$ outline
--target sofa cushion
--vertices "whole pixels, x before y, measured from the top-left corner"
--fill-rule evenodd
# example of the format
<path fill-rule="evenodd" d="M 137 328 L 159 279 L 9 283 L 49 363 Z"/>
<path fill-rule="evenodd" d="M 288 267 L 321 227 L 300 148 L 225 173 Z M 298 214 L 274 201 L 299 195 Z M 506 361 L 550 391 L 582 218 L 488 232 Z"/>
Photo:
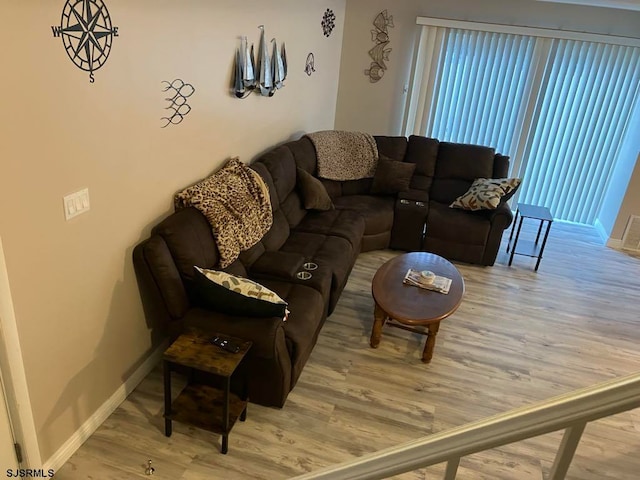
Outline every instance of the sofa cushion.
<path fill-rule="evenodd" d="M 435 174 L 435 178 L 445 178 L 462 179 L 470 181 L 480 177 L 491 178 L 493 173 L 495 150 L 489 147 L 477 145 L 445 142 L 440 142 L 438 150 L 438 160 L 436 165 Z"/>
<path fill-rule="evenodd" d="M 280 208 L 279 210 L 275 211 L 273 215 L 273 224 L 271 228 L 263 237 L 261 242 L 266 251 L 275 251 L 280 249 L 280 248 L 288 238 L 290 231 L 290 227 L 286 217 Z"/>
<path fill-rule="evenodd" d="M 438 160 L 432 185 L 430 189 L 430 199 L 443 203 L 450 204 L 458 197 L 464 194 L 476 178 L 492 178 L 494 165 L 494 149 L 476 145 L 440 142 L 438 152 Z"/>
<path fill-rule="evenodd" d="M 353 210 L 359 213 L 364 219 L 364 236 L 374 235 L 390 231 L 393 223 L 394 207 L 395 200 L 393 196 L 352 195 L 337 198 L 334 202 L 337 209 Z"/>
<path fill-rule="evenodd" d="M 303 169 L 309 173 L 315 174 L 317 170 L 317 161 L 315 148 L 312 142 L 307 136 L 303 136 L 299 140 L 286 143 L 285 146 L 290 149 L 296 162 L 296 166 Z"/>
<path fill-rule="evenodd" d="M 471 212 L 463 210 L 449 208 L 448 205 L 433 201 L 429 201 L 429 213 L 427 217 L 427 238 L 435 238 L 456 243 L 462 243 L 472 245 L 478 245 L 485 246 L 491 225 L 487 216 L 483 214 L 485 212 Z"/>
<path fill-rule="evenodd" d="M 265 182 L 270 189 L 274 188 L 276 197 L 278 200 L 277 204 L 272 203 L 275 218 L 275 211 L 282 211 L 289 226 L 294 226 L 298 224 L 306 213 L 301 199 L 296 188 L 297 176 L 297 169 L 294 157 L 290 149 L 286 146 L 282 145 L 271 150 L 260 157 L 252 166 L 260 175 L 270 178 L 272 182 Z M 265 169 L 268 173 L 262 173 Z"/>
<path fill-rule="evenodd" d="M 331 210 L 335 208 L 324 185 L 320 180 L 304 170 L 298 167 L 297 172 L 298 178 L 297 183 L 301 192 L 304 206 L 305 209 L 317 210 L 322 211 Z"/>
<path fill-rule="evenodd" d="M 337 209 L 323 212 L 309 212 L 304 219 L 293 231 L 313 233 L 340 237 L 348 240 L 352 247 L 358 249 L 365 230 L 365 221 L 363 217 L 359 212 L 352 210 Z"/>
<path fill-rule="evenodd" d="M 281 199 L 280 210 L 284 215 L 290 227 L 295 227 L 304 217 L 307 213 L 307 211 L 304 207 L 303 200 L 297 189 L 293 189 L 283 201 Z"/>
<path fill-rule="evenodd" d="M 380 158 L 375 173 L 371 190 L 371 194 L 395 194 L 409 190 L 410 182 L 415 169 L 415 164 L 392 160 L 385 156 Z"/>
<path fill-rule="evenodd" d="M 328 194 L 332 200 L 342 195 L 342 187 L 345 182 L 341 182 L 333 180 L 323 179 L 319 179 L 327 191 Z M 372 179 L 367 179 L 370 180 Z"/>
<path fill-rule="evenodd" d="M 499 179 L 485 178 L 477 178 L 472 184 L 466 193 L 456 198 L 450 207 L 473 211 L 478 210 L 492 210 L 497 208 L 507 194 L 509 199 L 519 186 L 521 181 L 519 178 L 503 178 Z"/>
<path fill-rule="evenodd" d="M 264 164 L 270 173 L 279 199 L 282 201 L 295 188 L 296 178 L 296 165 L 293 155 L 288 147 L 283 145 L 274 148 L 261 156 L 257 161 Z"/>
<path fill-rule="evenodd" d="M 373 177 L 354 180 L 349 180 L 341 182 L 341 196 L 356 195 L 369 194 L 373 183 Z"/>
<path fill-rule="evenodd" d="M 384 155 L 393 160 L 403 160 L 405 157 L 407 149 L 407 138 L 403 136 L 374 136 L 379 154 Z"/>
<path fill-rule="evenodd" d="M 250 168 L 257 172 L 263 180 L 269 191 L 270 198 L 272 209 L 274 212 L 279 209 L 280 204 L 280 200 L 277 193 L 273 180 L 270 173 L 265 164 L 260 162 L 257 162 L 250 165 Z"/>
<path fill-rule="evenodd" d="M 404 159 L 407 162 L 416 164 L 415 174 L 420 176 L 431 177 L 435 176 L 435 170 L 437 161 L 440 142 L 436 139 L 420 136 L 413 135 L 409 137 L 406 155 Z"/>
<path fill-rule="evenodd" d="M 305 259 L 302 255 L 295 253 L 278 251 L 266 252 L 255 261 L 251 266 L 251 272 L 252 276 L 256 274 L 271 277 L 275 277 L 287 280 L 291 280 L 295 278 L 297 273 L 301 270 Z"/>
<path fill-rule="evenodd" d="M 435 166 L 437 161 L 439 141 L 435 139 L 413 135 L 409 137 L 406 154 L 404 162 L 416 164 L 416 168 L 410 182 L 410 188 L 414 190 L 422 190 L 426 192 L 430 190 L 435 172 Z"/>
<path fill-rule="evenodd" d="M 331 272 L 331 288 L 329 302 L 329 313 L 333 310 L 343 289 L 360 248 L 354 248 L 347 239 L 336 236 L 330 236 L 293 230 L 287 241 L 282 247 L 282 251 L 300 253 L 309 261 L 316 263 L 320 272 L 327 271 Z"/>
<path fill-rule="evenodd" d="M 177 211 L 162 221 L 152 229 L 152 233 L 161 236 L 164 240 L 173 258 L 181 277 L 187 280 L 192 280 L 195 274 L 193 268 L 195 264 L 209 269 L 218 265 L 219 257 L 211 227 L 204 215 L 192 206 Z"/>
<path fill-rule="evenodd" d="M 287 302 L 275 293 L 262 285 L 249 279 L 233 275 L 220 271 L 205 269 L 195 266 L 194 288 L 200 305 L 215 311 L 242 316 L 271 317 L 285 318 L 287 311 Z"/>

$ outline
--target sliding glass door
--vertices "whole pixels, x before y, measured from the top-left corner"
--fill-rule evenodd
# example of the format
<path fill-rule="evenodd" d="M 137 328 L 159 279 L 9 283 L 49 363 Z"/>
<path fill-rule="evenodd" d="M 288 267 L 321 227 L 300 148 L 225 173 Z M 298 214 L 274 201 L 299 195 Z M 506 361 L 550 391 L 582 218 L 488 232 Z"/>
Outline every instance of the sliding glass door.
<path fill-rule="evenodd" d="M 552 33 L 561 36 L 561 32 L 479 24 L 456 22 L 450 27 L 443 20 L 425 19 L 416 57 L 410 97 L 405 116 L 405 134 L 420 134 L 446 141 L 472 143 L 493 146 L 498 152 L 512 156 L 513 174 L 524 179 L 519 195 L 519 201 L 547 206 L 558 219 L 590 224 L 594 222 L 609 181 L 633 106 L 637 102 L 640 82 L 640 46 L 640 41 L 631 39 L 627 45 L 577 38 L 553 38 Z"/>

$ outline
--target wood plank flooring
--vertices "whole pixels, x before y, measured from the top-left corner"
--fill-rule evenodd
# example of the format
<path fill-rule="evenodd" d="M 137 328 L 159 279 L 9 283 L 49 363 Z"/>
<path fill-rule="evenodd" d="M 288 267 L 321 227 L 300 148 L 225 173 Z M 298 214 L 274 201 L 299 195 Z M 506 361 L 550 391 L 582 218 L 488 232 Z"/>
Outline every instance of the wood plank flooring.
<path fill-rule="evenodd" d="M 379 349 L 368 347 L 373 308 L 369 285 L 377 268 L 399 252 L 382 251 L 362 253 L 333 315 L 328 319 L 310 359 L 283 410 L 250 405 L 246 422 L 237 424 L 229 437 L 229 453 L 221 456 L 219 436 L 175 423 L 172 438 L 163 435 L 161 370 L 156 368 L 56 474 L 57 479 L 115 479 L 143 477 L 147 459 L 152 459 L 156 478 L 176 480 L 223 479 L 284 479 L 579 388 L 622 375 L 640 371 L 640 259 L 602 246 L 593 228 L 555 222 L 538 273 L 532 271 L 536 260 L 517 255 L 510 268 L 504 243 L 494 268 L 457 264 L 466 282 L 466 296 L 457 312 L 442 322 L 431 365 L 419 361 L 425 337 L 397 329 L 385 328 Z M 575 480 L 630 480 L 640 478 L 640 409 L 588 423 L 567 478 Z M 547 478 L 562 432 L 557 432 L 462 458 L 458 480 L 539 480 Z M 397 476 L 401 479 L 421 480 L 442 478 L 444 464 Z"/>

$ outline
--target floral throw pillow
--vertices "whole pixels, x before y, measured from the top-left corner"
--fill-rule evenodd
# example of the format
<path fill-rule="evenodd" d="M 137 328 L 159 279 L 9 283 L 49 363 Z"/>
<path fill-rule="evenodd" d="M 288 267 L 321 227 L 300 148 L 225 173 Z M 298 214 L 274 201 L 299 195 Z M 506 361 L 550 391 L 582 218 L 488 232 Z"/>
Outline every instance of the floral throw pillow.
<path fill-rule="evenodd" d="M 452 208 L 458 208 L 471 211 L 496 209 L 504 199 L 504 202 L 513 195 L 521 183 L 521 178 L 500 178 L 496 179 L 490 178 L 476 178 L 466 193 L 457 198 L 450 206 Z"/>

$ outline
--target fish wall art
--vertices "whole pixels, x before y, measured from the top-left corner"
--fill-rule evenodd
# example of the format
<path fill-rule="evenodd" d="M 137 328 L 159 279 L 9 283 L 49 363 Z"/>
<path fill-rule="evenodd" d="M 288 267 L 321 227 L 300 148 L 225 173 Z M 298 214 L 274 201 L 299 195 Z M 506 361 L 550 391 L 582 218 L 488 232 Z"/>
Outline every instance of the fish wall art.
<path fill-rule="evenodd" d="M 257 58 L 254 54 L 254 46 L 249 47 L 247 37 L 242 37 L 240 47 L 236 50 L 232 91 L 237 98 L 246 98 L 253 92 L 270 97 L 274 95 L 277 90 L 283 87 L 287 74 L 287 65 L 285 45 L 282 43 L 279 50 L 275 37 L 271 40 L 272 52 L 270 57 L 269 47 L 265 39 L 264 24 L 258 27 L 261 31 L 257 54 Z"/>
<path fill-rule="evenodd" d="M 171 124 L 176 125 L 181 123 L 186 115 L 191 111 L 191 107 L 187 102 L 188 98 L 195 93 L 195 89 L 193 85 L 178 78 L 171 82 L 165 81 L 161 82 L 167 86 L 161 91 L 169 93 L 170 97 L 164 98 L 170 104 L 165 109 L 170 111 L 167 116 L 161 118 L 164 123 L 161 128 L 164 128 Z"/>
<path fill-rule="evenodd" d="M 388 14 L 387 10 L 384 10 L 375 17 L 373 24 L 375 28 L 371 30 L 372 40 L 376 44 L 368 53 L 372 60 L 370 67 L 364 71 L 364 74 L 369 77 L 371 83 L 379 82 L 387 68 L 385 61 L 389 61 L 389 54 L 392 49 L 388 47 L 390 41 L 388 31 L 388 27 L 394 27 L 393 21 L 393 17 Z"/>

